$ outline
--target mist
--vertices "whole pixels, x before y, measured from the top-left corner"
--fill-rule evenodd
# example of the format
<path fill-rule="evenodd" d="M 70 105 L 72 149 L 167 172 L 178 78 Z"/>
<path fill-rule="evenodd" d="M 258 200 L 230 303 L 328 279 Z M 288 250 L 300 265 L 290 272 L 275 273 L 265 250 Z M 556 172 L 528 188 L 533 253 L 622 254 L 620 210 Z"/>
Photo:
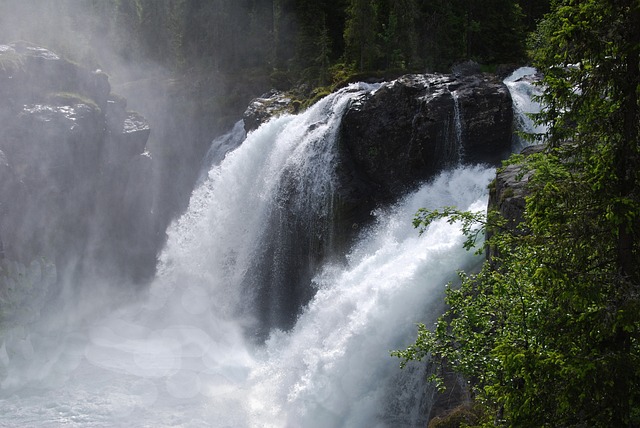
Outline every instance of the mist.
<path fill-rule="evenodd" d="M 166 240 L 166 228 L 186 207 L 204 155 L 216 131 L 202 115 L 193 115 L 199 100 L 185 100 L 171 70 L 145 53 L 133 33 L 124 13 L 107 21 L 105 14 L 115 8 L 108 2 L 74 1 L 7 1 L 0 2 L 0 44 L 10 44 L 1 59 L 3 105 L 0 117 L 4 125 L 0 135 L 1 168 L 0 241 L 2 245 L 2 331 L 17 343 L 37 331 L 71 331 L 124 304 L 141 298 L 155 274 L 158 255 Z M 41 63 L 41 58 L 57 57 L 61 60 Z M 42 360 L 43 369 L 50 363 Z"/>
<path fill-rule="evenodd" d="M 97 2 L 77 0 L 59 1 L 4 1 L 0 6 L 0 42 L 5 43 L 24 41 L 49 50 L 73 63 L 90 70 L 98 70 L 107 76 L 111 93 L 119 97 L 119 102 L 124 102 L 126 110 L 140 113 L 147 121 L 151 131 L 144 150 L 152 161 L 140 166 L 144 171 L 130 178 L 124 185 L 129 195 L 144 194 L 151 200 L 143 212 L 137 212 L 134 222 L 153 230 L 155 236 L 152 244 L 156 253 L 164 242 L 164 231 L 172 219 L 186 209 L 189 195 L 197 177 L 202 158 L 213 138 L 231 127 L 232 121 L 218 121 L 202 107 L 204 102 L 215 104 L 217 90 L 213 80 L 209 81 L 206 90 L 196 96 L 186 79 L 167 66 L 176 54 L 169 49 L 170 42 L 166 41 L 167 50 L 155 55 L 159 61 L 134 31 L 135 3 L 124 2 L 117 7 L 109 2 Z M 140 274 L 130 278 L 122 277 L 119 279 L 143 282 L 150 278 L 150 274 Z M 112 272 L 102 272 L 101 276 L 109 278 Z M 170 2 L 164 2 L 164 7 L 173 7 Z"/>
<path fill-rule="evenodd" d="M 424 381 L 430 366 L 417 363 L 402 371 L 388 351 L 409 345 L 415 321 L 435 318 L 442 308 L 443 285 L 456 279 L 455 270 L 473 268 L 483 259 L 462 249 L 463 238 L 455 225 L 439 221 L 420 238 L 410 223 L 417 208 L 453 205 L 479 212 L 486 207 L 488 183 L 495 173 L 491 166 L 444 161 L 429 179 L 416 180 L 393 200 L 378 204 L 370 197 L 359 221 L 340 198 L 348 192 L 359 193 L 365 180 L 348 172 L 350 190 L 338 177 L 351 167 L 340 139 L 341 122 L 348 108 L 374 96 L 384 83 L 344 83 L 299 114 L 282 112 L 247 132 L 240 118 L 250 100 L 283 81 L 282 66 L 298 54 L 291 39 L 300 25 L 291 18 L 277 22 L 278 11 L 265 2 L 215 1 L 219 14 L 206 15 L 210 3 L 196 1 L 10 0 L 0 3 L 0 197 L 0 426 L 365 427 L 410 427 L 426 425 L 437 392 Z M 462 124 L 464 114 L 446 114 L 446 127 Z M 343 29 L 337 19 L 326 24 L 341 37 Z M 463 146 L 461 134 L 452 141 L 447 133 L 445 144 Z M 264 50 L 271 42 L 283 49 Z M 162 8 L 163 14 L 142 13 Z"/>

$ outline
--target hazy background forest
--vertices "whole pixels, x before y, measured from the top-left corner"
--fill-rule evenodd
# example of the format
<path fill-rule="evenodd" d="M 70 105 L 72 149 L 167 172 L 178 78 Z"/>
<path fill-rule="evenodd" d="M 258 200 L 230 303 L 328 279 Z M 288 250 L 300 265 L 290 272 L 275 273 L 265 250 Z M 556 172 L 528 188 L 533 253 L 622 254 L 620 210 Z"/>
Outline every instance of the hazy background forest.
<path fill-rule="evenodd" d="M 547 0 L 456 0 L 452 1 L 388 0 L 50 0 L 31 1 L 9 0 L 2 3 L 0 36 L 5 42 L 22 39 L 41 44 L 64 54 L 69 58 L 110 73 L 112 84 L 124 84 L 145 78 L 172 77 L 172 84 L 192 89 L 203 98 L 217 95 L 214 106 L 209 106 L 220 120 L 244 107 L 249 99 L 271 88 L 287 89 L 305 82 L 313 87 L 340 83 L 357 73 L 371 74 L 436 71 L 447 72 L 454 63 L 471 58 L 493 70 L 496 65 L 521 62 L 526 58 L 525 46 L 526 34 L 534 29 L 536 21 L 549 9 Z"/>

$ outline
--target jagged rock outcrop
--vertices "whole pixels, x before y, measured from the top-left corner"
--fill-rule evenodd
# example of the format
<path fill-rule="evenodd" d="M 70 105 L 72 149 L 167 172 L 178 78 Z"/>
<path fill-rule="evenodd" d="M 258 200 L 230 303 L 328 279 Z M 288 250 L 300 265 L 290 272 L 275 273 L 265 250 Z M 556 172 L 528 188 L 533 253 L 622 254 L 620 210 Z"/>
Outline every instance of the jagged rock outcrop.
<path fill-rule="evenodd" d="M 145 152 L 146 144 L 151 132 L 150 125 L 144 117 L 136 112 L 126 110 L 127 103 L 126 99 L 112 94 L 108 99 L 106 105 L 106 110 L 107 132 L 108 142 L 105 146 L 104 160 L 113 163 L 119 163 Z"/>
<path fill-rule="evenodd" d="M 108 82 L 108 76 L 99 70 L 91 71 L 75 63 L 65 60 L 50 50 L 25 42 L 17 42 L 0 46 L 0 95 L 4 105 L 25 102 L 41 101 L 44 97 L 57 94 L 79 94 L 101 106 L 105 103 L 110 92 L 110 86 Z"/>
<path fill-rule="evenodd" d="M 490 187 L 488 207 L 488 211 L 497 211 L 514 227 L 523 220 L 525 205 L 525 198 L 530 192 L 527 186 L 532 173 L 532 171 L 522 172 L 522 165 L 516 164 L 509 165 L 498 170 L 495 181 Z M 522 155 L 527 156 L 542 151 L 545 145 L 533 145 L 525 148 L 521 151 Z"/>
<path fill-rule="evenodd" d="M 340 160 L 338 165 L 337 230 L 347 243 L 358 226 L 369 221 L 371 211 L 376 205 L 390 201 L 422 181 L 429 179 L 439 172 L 458 163 L 487 163 L 496 164 L 508 154 L 511 146 L 513 114 L 511 97 L 507 87 L 493 76 L 477 74 L 469 76 L 437 75 L 408 75 L 383 85 L 375 93 L 363 95 L 349 107 L 344 116 L 340 132 Z"/>
<path fill-rule="evenodd" d="M 150 157 L 144 151 L 151 127 L 141 115 L 126 110 L 126 100 L 111 93 L 107 76 L 99 71 L 91 71 L 64 59 L 49 50 L 24 42 L 0 45 L 0 175 L 0 229 L 6 258 L 26 265 L 36 258 L 42 257 L 55 263 L 60 272 L 73 265 L 74 273 L 86 273 L 87 266 L 100 266 L 101 270 L 121 273 L 123 279 L 140 279 L 151 274 L 155 266 L 155 253 L 163 241 L 146 215 L 152 208 L 150 180 L 140 175 L 149 172 Z"/>
<path fill-rule="evenodd" d="M 382 200 L 390 199 L 420 181 L 428 178 L 445 168 L 460 162 L 497 162 L 508 152 L 511 144 L 513 115 L 511 99 L 508 89 L 503 83 L 490 76 L 474 75 L 457 78 L 452 75 L 407 75 L 384 85 L 373 94 L 364 95 L 347 110 L 342 123 L 341 138 L 345 151 L 352 160 L 357 174 L 375 190 L 376 198 Z"/>
<path fill-rule="evenodd" d="M 284 112 L 293 112 L 293 100 L 281 91 L 273 90 L 257 98 L 253 99 L 243 114 L 243 120 L 245 127 L 245 131 L 248 132 L 257 129 L 263 123 L 275 116 Z"/>
<path fill-rule="evenodd" d="M 520 223 L 523 219 L 525 207 L 525 198 L 527 194 L 527 187 L 528 179 L 531 173 L 522 174 L 520 165 L 512 164 L 503 168 L 496 174 L 496 178 L 490 189 L 490 196 L 488 205 L 488 209 L 497 211 L 514 226 Z"/>
<path fill-rule="evenodd" d="M 487 210 L 498 212 L 503 218 L 507 220 L 506 227 L 513 230 L 524 220 L 524 216 L 526 204 L 526 198 L 530 193 L 528 186 L 533 171 L 522 171 L 522 165 L 515 163 L 499 169 L 496 174 L 496 178 L 490 187 L 489 198 Z M 545 145 L 533 145 L 524 148 L 520 153 L 526 156 L 539 152 L 544 149 Z M 487 258 L 490 260 L 496 256 L 495 249 L 489 247 L 487 250 Z M 487 238 L 491 237 L 493 231 L 487 230 Z"/>

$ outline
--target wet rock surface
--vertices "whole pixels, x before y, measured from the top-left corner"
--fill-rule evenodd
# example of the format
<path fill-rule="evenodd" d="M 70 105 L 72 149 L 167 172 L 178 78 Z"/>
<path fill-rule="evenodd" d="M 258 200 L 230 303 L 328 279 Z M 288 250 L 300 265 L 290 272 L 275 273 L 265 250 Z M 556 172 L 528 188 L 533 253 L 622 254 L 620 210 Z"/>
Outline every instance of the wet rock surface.
<path fill-rule="evenodd" d="M 498 162 L 510 150 L 513 116 L 511 99 L 508 89 L 503 83 L 488 75 L 473 75 L 458 78 L 452 75 L 407 75 L 384 85 L 373 94 L 365 96 L 349 108 L 343 120 L 341 134 L 343 147 L 353 160 L 359 174 L 376 189 L 380 199 L 388 199 L 440 171 L 458 163 Z"/>
<path fill-rule="evenodd" d="M 347 237 L 359 225 L 368 221 L 371 210 L 377 205 L 391 201 L 403 194 L 420 182 L 430 179 L 440 172 L 458 164 L 484 163 L 497 164 L 507 155 L 511 148 L 513 119 L 512 100 L 507 87 L 493 75 L 473 74 L 464 76 L 446 75 L 408 75 L 382 85 L 375 93 L 364 95 L 350 106 L 343 119 L 340 134 L 340 148 L 338 214 L 345 221 L 339 226 Z"/>

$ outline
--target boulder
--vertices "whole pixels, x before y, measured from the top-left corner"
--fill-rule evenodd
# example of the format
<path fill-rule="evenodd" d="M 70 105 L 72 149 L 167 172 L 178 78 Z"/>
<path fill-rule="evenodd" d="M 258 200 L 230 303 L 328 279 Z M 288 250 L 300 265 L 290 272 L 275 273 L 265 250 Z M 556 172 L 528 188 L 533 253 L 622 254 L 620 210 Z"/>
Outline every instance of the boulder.
<path fill-rule="evenodd" d="M 109 129 L 107 143 L 105 147 L 105 161 L 113 163 L 118 163 L 144 153 L 151 130 L 150 126 L 146 118 L 136 112 L 129 111 L 122 114 L 123 118 L 116 125 Z"/>
<path fill-rule="evenodd" d="M 98 70 L 91 71 L 77 64 L 66 60 L 49 50 L 27 42 L 17 42 L 0 46 L 0 94 L 6 103 L 18 103 L 22 100 L 28 100 L 41 99 L 43 94 L 56 93 L 70 93 L 79 94 L 94 101 L 100 107 L 104 106 L 110 91 L 107 75 Z"/>
<path fill-rule="evenodd" d="M 384 85 L 373 94 L 364 95 L 350 106 L 343 119 L 341 130 L 341 140 L 344 151 L 352 159 L 358 174 L 376 190 L 376 199 L 389 200 L 418 182 L 427 179 L 443 169 L 459 163 L 489 162 L 496 163 L 510 150 L 513 114 L 510 94 L 506 86 L 491 76 L 475 75 L 458 78 L 452 75 L 407 75 Z"/>
<path fill-rule="evenodd" d="M 453 75 L 432 74 L 428 75 L 407 75 L 382 85 L 376 92 L 363 95 L 351 104 L 343 118 L 340 131 L 340 159 L 338 167 L 338 187 L 337 216 L 345 220 L 340 228 L 347 237 L 357 225 L 369 220 L 371 210 L 378 204 L 388 202 L 445 169 L 460 163 L 499 163 L 509 152 L 511 147 L 513 114 L 511 97 L 507 87 L 493 76 L 477 74 L 457 77 Z"/>

